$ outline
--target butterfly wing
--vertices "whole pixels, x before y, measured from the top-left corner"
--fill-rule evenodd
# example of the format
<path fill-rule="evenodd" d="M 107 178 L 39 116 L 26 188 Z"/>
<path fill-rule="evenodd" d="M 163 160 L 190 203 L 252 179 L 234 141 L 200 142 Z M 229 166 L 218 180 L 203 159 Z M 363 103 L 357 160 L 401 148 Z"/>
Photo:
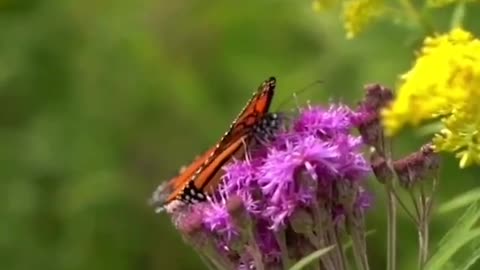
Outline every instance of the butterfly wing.
<path fill-rule="evenodd" d="M 178 176 L 175 177 L 161 185 L 156 189 L 151 199 L 153 204 L 160 206 L 167 204 L 176 198 L 177 194 L 179 194 L 186 184 L 193 176 L 204 164 L 207 159 L 212 156 L 216 148 L 217 147 L 212 147 L 200 156 L 193 161 L 190 165 L 181 169 Z"/>
<path fill-rule="evenodd" d="M 206 200 L 206 196 L 214 192 L 221 181 L 223 173 L 222 167 L 234 158 L 242 158 L 245 152 L 244 142 L 242 138 L 232 143 L 216 156 L 208 164 L 204 165 L 194 177 L 183 189 L 179 194 L 178 199 L 187 203 L 195 203 Z"/>
<path fill-rule="evenodd" d="M 262 120 L 268 112 L 274 93 L 276 82 L 275 78 L 272 77 L 262 83 L 247 104 L 233 122 L 228 130 L 216 145 L 203 154 L 185 169 L 179 175 L 157 189 L 153 196 L 153 202 L 161 207 L 167 206 L 175 201 L 181 201 L 189 203 L 193 203 L 205 200 L 207 195 L 212 193 L 219 184 L 222 174 L 221 168 L 233 158 L 242 158 L 245 152 L 245 148 L 241 145 L 248 145 L 249 141 L 254 135 L 252 131 Z"/>
<path fill-rule="evenodd" d="M 233 122 L 228 130 L 220 141 L 219 146 L 219 150 L 222 150 L 222 146 L 228 147 L 228 143 L 224 143 L 235 141 L 244 136 L 245 134 L 250 133 L 252 128 L 267 114 L 272 101 L 276 84 L 276 78 L 272 77 L 263 82 Z"/>
<path fill-rule="evenodd" d="M 268 112 L 273 97 L 276 84 L 276 78 L 272 77 L 262 83 L 243 109 L 233 122 L 228 130 L 220 140 L 212 156 L 192 179 L 192 183 L 186 189 L 190 189 L 183 193 L 191 193 L 192 196 L 202 191 L 208 194 L 214 191 L 213 187 L 217 186 L 220 181 L 221 175 L 221 168 L 233 158 L 231 157 L 242 158 L 243 156 L 245 147 L 241 147 L 242 144 L 247 145 L 254 134 L 253 129 L 259 126 Z"/>

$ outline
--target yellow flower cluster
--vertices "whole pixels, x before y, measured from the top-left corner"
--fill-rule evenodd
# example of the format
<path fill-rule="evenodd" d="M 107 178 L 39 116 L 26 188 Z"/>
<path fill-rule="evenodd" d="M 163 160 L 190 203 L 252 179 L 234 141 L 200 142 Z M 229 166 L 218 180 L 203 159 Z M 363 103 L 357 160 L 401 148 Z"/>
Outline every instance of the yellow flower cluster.
<path fill-rule="evenodd" d="M 383 122 L 387 134 L 392 135 L 408 123 L 415 125 L 424 120 L 440 118 L 443 124 L 442 129 L 434 138 L 434 143 L 437 151 L 444 151 L 455 152 L 460 160 L 460 166 L 464 167 L 474 163 L 480 163 L 480 41 L 471 34 L 458 28 L 447 34 L 426 38 L 422 49 L 412 69 L 401 77 L 402 81 L 396 99 L 389 108 L 383 111 Z"/>
<path fill-rule="evenodd" d="M 368 24 L 369 24 L 376 18 L 383 14 L 385 9 L 383 0 L 349 0 L 344 3 L 343 13 L 344 21 L 344 26 L 346 30 L 347 34 L 347 38 L 353 38 L 363 31 Z"/>

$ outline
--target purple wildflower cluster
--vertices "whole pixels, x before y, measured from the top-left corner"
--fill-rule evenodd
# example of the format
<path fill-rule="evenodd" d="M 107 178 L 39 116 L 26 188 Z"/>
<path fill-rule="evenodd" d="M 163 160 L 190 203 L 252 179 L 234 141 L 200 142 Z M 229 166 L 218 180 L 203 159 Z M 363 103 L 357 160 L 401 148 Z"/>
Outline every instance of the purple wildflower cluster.
<path fill-rule="evenodd" d="M 217 193 L 206 202 L 194 205 L 172 214 L 174 222 L 190 243 L 197 247 L 214 268 L 231 269 L 283 269 L 289 266 L 292 260 L 297 260 L 318 249 L 335 245 L 336 251 L 320 260 L 323 269 L 341 269 L 341 236 L 363 226 L 364 211 L 370 206 L 370 197 L 362 185 L 371 169 L 361 152 L 364 145 L 361 138 L 350 134 L 354 126 L 354 119 L 362 117 L 346 106 L 338 104 L 327 108 L 317 107 L 310 107 L 300 110 L 298 115 L 269 143 L 250 148 L 244 159 L 234 161 L 224 167 L 223 182 Z M 365 236 L 356 235 L 355 239 L 360 239 Z"/>

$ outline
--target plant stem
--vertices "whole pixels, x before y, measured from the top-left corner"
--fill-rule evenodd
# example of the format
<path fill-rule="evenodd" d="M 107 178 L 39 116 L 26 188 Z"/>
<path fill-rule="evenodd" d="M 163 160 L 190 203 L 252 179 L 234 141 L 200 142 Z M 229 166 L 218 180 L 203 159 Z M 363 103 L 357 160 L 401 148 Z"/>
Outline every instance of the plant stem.
<path fill-rule="evenodd" d="M 344 253 L 344 249 L 343 244 L 338 234 L 338 230 L 336 228 L 335 230 L 335 241 L 337 244 L 337 249 L 339 254 L 341 266 L 341 269 L 348 269 L 347 265 L 347 261 Z"/>
<path fill-rule="evenodd" d="M 423 187 L 421 185 L 419 200 L 420 205 L 419 210 L 420 208 L 420 214 L 418 217 L 418 224 L 419 246 L 419 257 L 418 255 L 419 263 L 419 270 L 423 269 L 426 263 L 428 258 L 429 244 L 429 231 L 430 213 L 432 201 L 431 197 L 425 194 Z"/>
<path fill-rule="evenodd" d="M 424 267 L 426 263 L 428 258 L 429 238 L 429 228 L 428 221 L 423 220 L 425 221 L 420 221 L 420 224 L 418 229 L 419 239 L 419 268 L 420 270 L 424 269 Z"/>
<path fill-rule="evenodd" d="M 285 237 L 284 232 L 278 232 L 275 234 L 276 238 L 276 239 L 281 251 L 283 268 L 288 270 L 291 265 L 290 259 L 286 242 L 286 238 Z"/>
<path fill-rule="evenodd" d="M 450 24 L 450 29 L 453 29 L 462 26 L 466 11 L 465 5 L 465 1 L 461 0 L 459 0 L 453 12 Z"/>
<path fill-rule="evenodd" d="M 328 236 L 327 236 L 329 240 L 329 244 L 334 245 L 333 249 L 331 253 L 331 257 L 333 261 L 335 270 L 345 270 L 345 263 L 344 258 L 342 255 L 343 252 L 340 239 L 338 238 L 337 231 L 332 223 L 329 222 L 329 223 L 325 229 Z"/>
<path fill-rule="evenodd" d="M 316 203 L 313 207 L 313 213 L 314 225 L 315 223 L 314 229 L 318 243 L 314 246 L 318 249 L 323 247 L 327 247 L 332 244 L 328 242 L 327 235 L 325 235 L 323 227 L 327 226 L 324 220 L 325 213 L 322 213 L 322 209 Z M 325 269 L 330 270 L 330 269 L 335 270 L 336 268 L 331 254 L 327 254 L 320 258 L 322 262 Z"/>
<path fill-rule="evenodd" d="M 359 229 L 359 224 L 355 224 L 353 215 L 349 215 L 349 220 L 350 234 L 352 238 L 352 242 L 353 252 L 356 262 L 357 266 L 357 269 L 364 270 L 369 270 L 369 265 L 367 256 L 366 251 L 366 246 L 364 242 L 364 238 L 362 234 L 361 236 L 359 233 L 364 231 L 363 227 Z"/>
<path fill-rule="evenodd" d="M 396 270 L 396 244 L 397 222 L 397 212 L 396 197 L 394 187 L 394 178 L 390 178 L 385 180 L 385 189 L 387 197 L 387 266 L 386 270 Z M 393 144 L 392 140 L 387 139 L 386 141 L 384 138 L 383 144 L 385 156 L 388 165 L 393 173 Z"/>
<path fill-rule="evenodd" d="M 387 196 L 387 266 L 386 270 L 395 270 L 396 268 L 396 209 L 396 201 L 391 181 L 389 183 L 385 183 L 385 187 Z"/>

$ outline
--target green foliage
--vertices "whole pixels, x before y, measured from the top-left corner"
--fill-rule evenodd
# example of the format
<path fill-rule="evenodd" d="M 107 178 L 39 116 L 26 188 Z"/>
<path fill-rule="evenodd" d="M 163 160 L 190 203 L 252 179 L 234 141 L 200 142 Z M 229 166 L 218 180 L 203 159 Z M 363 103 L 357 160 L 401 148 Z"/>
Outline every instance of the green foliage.
<path fill-rule="evenodd" d="M 298 261 L 294 265 L 289 268 L 289 270 L 299 270 L 303 269 L 310 264 L 320 259 L 320 257 L 331 251 L 334 247 L 335 246 L 331 246 L 316 251 Z"/>
<path fill-rule="evenodd" d="M 463 208 L 472 204 L 480 200 L 480 188 L 474 188 L 446 202 L 441 204 L 437 211 L 440 214 L 448 213 L 458 209 Z"/>
<path fill-rule="evenodd" d="M 469 269 L 478 258 L 480 245 L 480 228 L 475 227 L 480 218 L 480 202 L 474 202 L 458 220 L 454 226 L 448 231 L 439 243 L 436 251 L 432 255 L 425 267 L 426 270 L 447 269 Z M 454 255 L 461 250 L 463 248 L 461 255 L 462 259 L 460 265 L 458 267 L 454 260 Z"/>

